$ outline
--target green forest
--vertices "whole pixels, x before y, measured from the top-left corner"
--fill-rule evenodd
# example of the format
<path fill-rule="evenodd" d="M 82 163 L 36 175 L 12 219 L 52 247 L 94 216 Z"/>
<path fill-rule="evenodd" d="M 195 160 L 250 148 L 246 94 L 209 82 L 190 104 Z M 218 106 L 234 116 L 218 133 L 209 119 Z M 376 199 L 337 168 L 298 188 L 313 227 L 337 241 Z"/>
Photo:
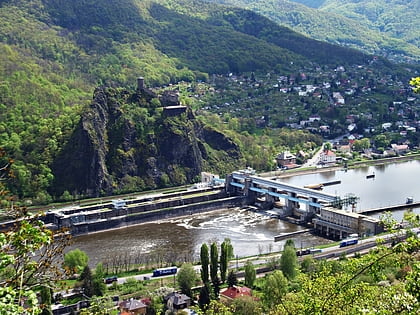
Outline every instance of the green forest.
<path fill-rule="evenodd" d="M 418 63 L 420 54 L 419 45 L 419 23 L 417 17 L 419 6 L 419 1 L 334 1 L 289 1 L 285 0 L 279 1 L 255 1 L 251 2 L 240 0 L 210 0 L 214 3 L 221 3 L 249 9 L 270 19 L 275 22 L 315 39 L 347 47 L 351 47 L 367 53 L 381 55 L 398 62 L 409 62 Z"/>
<path fill-rule="evenodd" d="M 245 75 L 274 73 L 299 77 L 301 73 L 318 68 L 333 69 L 338 66 L 367 65 L 373 58 L 358 51 L 313 40 L 297 33 L 251 11 L 198 2 L 170 1 L 103 0 L 99 2 L 91 0 L 66 1 L 56 0 L 38 0 L 30 1 L 10 0 L 0 2 L 0 78 L 0 145 L 14 161 L 13 168 L 14 178 L 10 188 L 17 196 L 31 204 L 44 204 L 62 198 L 62 189 L 58 195 L 53 191 L 58 179 L 52 165 L 60 165 L 57 161 L 91 104 L 94 91 L 98 86 L 120 87 L 132 92 L 135 88 L 137 76 L 144 76 L 148 87 L 163 90 L 169 85 L 176 89 L 178 82 L 207 84 L 206 91 L 218 86 L 215 77 L 232 73 Z M 299 117 L 318 108 L 317 100 L 311 108 L 305 103 L 293 98 L 291 105 L 280 108 L 275 104 L 287 102 L 285 98 L 272 97 L 264 87 L 256 93 L 247 91 L 249 97 L 255 98 L 245 108 L 263 108 L 261 116 L 270 117 L 272 124 L 260 126 L 243 112 L 237 114 L 227 113 L 221 119 L 203 109 L 221 101 L 221 98 L 205 97 L 198 102 L 187 93 L 181 93 L 182 102 L 199 112 L 197 119 L 229 136 L 241 150 L 243 167 L 252 166 L 259 170 L 270 170 L 275 167 L 274 158 L 279 151 L 286 148 L 313 148 L 320 144 L 321 137 L 306 132 L 282 129 L 290 112 L 297 108 Z M 381 58 L 371 70 L 374 78 L 394 74 L 407 83 L 409 74 L 403 66 L 395 65 Z M 232 170 L 231 162 L 226 163 L 204 163 L 204 169 L 211 171 L 222 170 L 222 175 Z M 145 179 L 130 177 L 125 186 L 114 191 L 126 192 Z M 237 91 L 225 89 L 222 99 L 229 103 L 237 97 Z M 156 185 L 140 184 L 140 189 L 153 189 Z M 111 171 L 120 183 L 117 172 Z M 167 185 L 167 179 L 161 185 Z M 109 166 L 118 164 L 114 161 Z"/>
<path fill-rule="evenodd" d="M 200 171 L 211 171 L 222 176 L 240 167 L 251 167 L 259 171 L 271 171 L 277 168 L 275 157 L 281 151 L 312 153 L 324 142 L 318 121 L 307 129 L 297 127 L 315 115 L 330 127 L 329 138 L 343 134 L 351 121 L 357 118 L 360 132 L 371 129 L 372 144 L 383 148 L 404 138 L 419 146 L 418 131 L 402 137 L 398 124 L 403 119 L 413 124 L 420 115 L 418 103 L 408 82 L 420 72 L 417 64 L 395 64 L 384 58 L 368 55 L 382 45 L 391 56 L 401 54 L 402 60 L 411 61 L 418 55 L 418 31 L 394 20 L 384 6 L 383 15 L 378 1 L 357 1 L 365 6 L 355 7 L 348 1 L 317 1 L 312 4 L 327 13 L 346 9 L 346 21 L 330 13 L 315 15 L 313 21 L 295 12 L 289 17 L 294 25 L 321 25 L 312 39 L 281 25 L 274 1 L 248 10 L 230 6 L 244 3 L 225 1 L 220 6 L 213 1 L 161 0 L 0 0 L 0 205 L 2 218 L 18 218 L 10 230 L 0 233 L 0 314 L 52 314 L 53 290 L 63 291 L 82 286 L 89 297 L 105 295 L 105 299 L 92 298 L 90 307 L 81 314 L 109 314 L 110 296 L 139 294 L 151 297 L 150 315 L 163 312 L 162 281 L 138 282 L 129 279 L 126 284 L 105 287 L 104 277 L 134 267 L 126 262 L 109 273 L 101 264 L 90 270 L 85 256 L 75 266 L 65 261 L 64 253 L 70 242 L 69 234 L 64 231 L 51 231 L 38 216 L 28 212 L 27 206 L 154 189 L 188 184 L 197 181 Z M 249 263 L 243 268 L 244 278 L 242 283 L 227 268 L 227 259 L 232 259 L 232 253 L 222 244 L 219 267 L 218 244 L 212 244 L 210 250 L 210 275 L 198 274 L 189 266 L 182 266 L 188 259 L 163 258 L 162 252 L 144 264 L 177 265 L 193 281 L 187 283 L 180 277 L 170 278 L 166 284 L 188 293 L 194 284 L 200 288 L 197 314 L 419 314 L 419 238 L 415 230 L 395 230 L 395 222 L 383 221 L 388 231 L 396 233 L 387 245 L 378 240 L 377 249 L 330 261 L 296 257 L 294 243 L 284 247 L 281 257 L 263 257 L 270 272 L 258 280 L 254 269 Z M 247 285 L 254 290 L 256 299 L 240 299 L 227 306 L 217 300 L 219 288 L 235 284 Z M 177 94 L 180 102 L 176 109 L 166 105 L 162 96 L 166 92 Z M 338 105 L 329 95 L 336 92 L 347 96 L 347 104 Z M 371 26 L 359 29 L 352 19 L 356 13 Z M 411 227 L 419 227 L 419 217 L 409 213 L 406 218 Z M 397 130 L 381 133 L 383 123 L 391 123 Z M 352 47 L 366 46 L 363 52 L 333 44 L 346 43 Z M 387 27 L 385 36 L 372 33 L 373 24 L 379 29 Z M 410 7 L 398 6 L 394 13 L 400 20 L 405 9 Z M 408 25 L 418 25 L 410 13 L 405 20 Z M 144 77 L 146 88 L 140 89 L 137 84 L 138 77 Z M 333 33 L 332 29 L 355 30 L 350 34 Z M 362 148 L 371 140 L 364 138 L 359 143 Z M 304 94 L 316 85 L 319 91 Z M 367 43 L 360 38 L 376 38 Z"/>
<path fill-rule="evenodd" d="M 310 56 L 297 54 L 301 50 L 307 54 L 310 49 L 302 50 L 298 45 L 304 45 L 320 52 L 335 49 L 337 58 L 342 54 L 343 63 L 350 53 L 345 49 L 316 42 L 279 27 L 266 19 L 253 15 L 254 22 L 259 24 L 258 29 L 251 25 L 242 24 L 250 12 L 235 9 L 228 13 L 217 7 L 201 7 L 192 2 L 191 16 L 174 10 L 176 2 L 170 1 L 164 5 L 152 2 L 122 1 L 103 0 L 100 6 L 94 1 L 24 1 L 14 0 L 1 2 L 0 18 L 1 58 L 0 75 L 2 79 L 0 86 L 0 143 L 14 160 L 14 183 L 11 189 L 21 197 L 35 203 L 44 203 L 56 198 L 47 193 L 54 180 L 51 165 L 73 132 L 83 111 L 90 104 L 94 88 L 98 85 L 112 85 L 132 87 L 139 75 L 146 77 L 148 86 L 156 86 L 181 81 L 208 80 L 209 74 L 233 71 L 262 71 L 275 68 L 286 72 L 303 64 Z M 296 37 L 296 47 L 290 50 L 267 38 L 267 32 L 272 32 L 272 38 L 286 34 L 291 38 L 288 44 Z M 365 57 L 360 53 L 354 53 L 354 62 L 362 61 Z M 328 62 L 329 58 L 320 54 L 317 61 Z M 248 29 L 256 29 L 259 33 L 250 33 Z"/>

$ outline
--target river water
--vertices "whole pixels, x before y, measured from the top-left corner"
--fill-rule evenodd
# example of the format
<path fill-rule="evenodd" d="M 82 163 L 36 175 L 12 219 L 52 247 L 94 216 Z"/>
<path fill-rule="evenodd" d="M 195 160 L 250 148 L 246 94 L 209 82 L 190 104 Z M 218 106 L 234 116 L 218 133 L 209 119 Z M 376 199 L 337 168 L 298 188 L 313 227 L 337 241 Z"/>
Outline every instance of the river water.
<path fill-rule="evenodd" d="M 74 243 L 69 249 L 78 248 L 86 252 L 90 258 L 90 265 L 94 266 L 99 262 L 114 257 L 124 255 L 140 255 L 153 252 L 157 250 L 165 252 L 192 252 L 197 259 L 202 244 L 217 241 L 221 243 L 225 238 L 229 238 L 233 246 L 235 255 L 241 257 L 280 250 L 285 242 L 274 242 L 274 236 L 281 233 L 297 231 L 304 228 L 289 223 L 273 219 L 266 215 L 236 208 L 221 210 L 174 219 L 169 221 L 143 224 L 121 229 L 74 237 Z M 415 201 L 420 200 L 420 191 L 418 183 L 420 176 L 420 161 L 410 161 L 410 162 L 368 167 L 345 171 L 332 171 L 282 178 L 281 181 L 302 186 L 309 184 L 322 183 L 339 180 L 341 184 L 329 186 L 325 186 L 324 191 L 343 197 L 350 192 L 360 198 L 355 210 L 380 207 L 405 203 L 407 197 L 412 197 Z M 325 239 L 314 236 L 308 233 L 304 233 L 293 238 L 297 247 L 308 247 L 327 242 Z M 397 220 L 401 220 L 404 211 L 398 211 L 393 214 Z M 365 176 L 375 174 L 374 178 L 369 179 Z M 420 213 L 418 209 L 414 209 L 415 213 Z"/>

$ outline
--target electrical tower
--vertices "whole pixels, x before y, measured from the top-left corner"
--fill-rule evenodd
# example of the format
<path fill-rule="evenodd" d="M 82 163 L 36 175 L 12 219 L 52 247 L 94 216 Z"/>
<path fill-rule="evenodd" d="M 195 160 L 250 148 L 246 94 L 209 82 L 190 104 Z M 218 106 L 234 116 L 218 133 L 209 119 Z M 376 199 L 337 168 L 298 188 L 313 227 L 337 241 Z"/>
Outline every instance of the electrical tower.
<path fill-rule="evenodd" d="M 338 209 L 342 209 L 344 205 L 345 208 L 346 207 L 351 206 L 352 210 L 352 212 L 355 212 L 356 205 L 358 201 L 360 198 L 351 193 L 347 193 L 344 198 L 337 196 L 335 200 L 329 204 L 330 206 Z"/>

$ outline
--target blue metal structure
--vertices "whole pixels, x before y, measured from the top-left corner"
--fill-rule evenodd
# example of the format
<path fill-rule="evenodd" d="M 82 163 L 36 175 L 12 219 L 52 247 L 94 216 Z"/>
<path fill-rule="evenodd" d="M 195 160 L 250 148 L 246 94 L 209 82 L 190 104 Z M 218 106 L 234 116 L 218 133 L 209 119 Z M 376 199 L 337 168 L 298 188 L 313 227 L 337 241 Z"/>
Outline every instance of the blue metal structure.
<path fill-rule="evenodd" d="M 300 203 L 303 203 L 316 208 L 321 208 L 322 206 L 319 202 L 315 202 L 312 200 L 321 200 L 330 203 L 336 202 L 340 198 L 331 194 L 297 186 L 270 179 L 260 177 L 239 172 L 234 172 L 232 175 L 232 180 L 229 184 L 240 189 L 245 189 L 245 182 L 249 180 L 249 190 L 262 194 L 284 199 Z M 298 195 L 307 197 L 307 199 L 296 197 L 292 195 Z"/>

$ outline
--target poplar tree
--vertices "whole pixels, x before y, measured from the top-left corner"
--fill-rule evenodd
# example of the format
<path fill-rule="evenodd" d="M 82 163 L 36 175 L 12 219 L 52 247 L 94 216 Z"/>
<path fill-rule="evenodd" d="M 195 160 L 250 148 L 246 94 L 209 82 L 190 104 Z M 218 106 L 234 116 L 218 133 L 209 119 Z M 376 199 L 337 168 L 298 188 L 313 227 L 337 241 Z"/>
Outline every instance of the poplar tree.
<path fill-rule="evenodd" d="M 209 254 L 208 247 L 206 243 L 202 244 L 200 253 L 201 265 L 201 278 L 204 284 L 209 282 Z"/>
<path fill-rule="evenodd" d="M 225 242 L 224 241 L 221 245 L 220 265 L 220 273 L 221 281 L 224 283 L 226 281 L 226 277 L 228 265 L 228 254 L 229 256 L 228 249 L 228 244 Z"/>
<path fill-rule="evenodd" d="M 210 255 L 210 273 L 211 281 L 214 283 L 216 280 L 218 272 L 218 250 L 216 242 L 211 244 Z"/>
<path fill-rule="evenodd" d="M 215 297 L 216 298 L 218 298 L 220 286 L 220 280 L 218 276 L 218 250 L 217 245 L 216 243 L 212 243 L 210 250 L 210 275 L 211 281 L 213 285 L 213 289 Z"/>

